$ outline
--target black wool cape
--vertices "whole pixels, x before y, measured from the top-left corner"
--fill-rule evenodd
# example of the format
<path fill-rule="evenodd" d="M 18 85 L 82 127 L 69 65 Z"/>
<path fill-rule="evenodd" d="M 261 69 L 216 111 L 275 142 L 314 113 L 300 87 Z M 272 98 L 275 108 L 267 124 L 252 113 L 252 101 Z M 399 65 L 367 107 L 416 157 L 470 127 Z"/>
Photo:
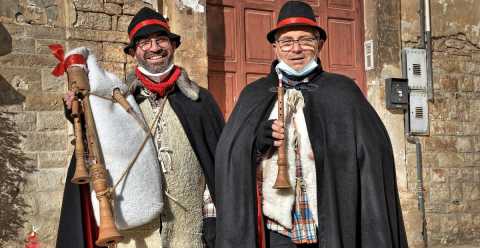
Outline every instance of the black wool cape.
<path fill-rule="evenodd" d="M 315 160 L 317 184 L 318 214 L 318 229 L 319 247 L 326 248 L 406 248 L 407 243 L 397 189 L 393 154 L 391 145 L 387 132 L 378 115 L 352 80 L 340 75 L 324 72 L 318 69 L 317 74 L 309 83 L 314 84 L 313 90 L 302 90 L 305 102 L 304 113 Z M 215 171 L 217 220 L 216 246 L 222 248 L 251 248 L 258 247 L 256 196 L 256 168 L 254 146 L 256 130 L 261 122 L 267 119 L 276 100 L 276 93 L 271 90 L 278 85 L 278 79 L 273 67 L 271 73 L 266 77 L 249 84 L 242 92 L 221 136 L 217 147 Z"/>
<path fill-rule="evenodd" d="M 214 200 L 215 184 L 214 157 L 216 145 L 221 133 L 224 123 L 223 115 L 215 101 L 208 91 L 200 87 L 199 96 L 198 100 L 194 101 L 186 96 L 175 85 L 176 89 L 167 97 L 172 108 L 178 117 L 185 131 L 189 141 L 199 161 L 212 197 Z M 75 170 L 75 159 L 72 159 L 67 176 L 61 212 L 57 240 L 57 248 L 87 248 L 86 237 L 90 235 L 83 232 L 82 211 L 81 186 L 70 182 Z M 157 193 L 162 194 L 162 192 Z"/>

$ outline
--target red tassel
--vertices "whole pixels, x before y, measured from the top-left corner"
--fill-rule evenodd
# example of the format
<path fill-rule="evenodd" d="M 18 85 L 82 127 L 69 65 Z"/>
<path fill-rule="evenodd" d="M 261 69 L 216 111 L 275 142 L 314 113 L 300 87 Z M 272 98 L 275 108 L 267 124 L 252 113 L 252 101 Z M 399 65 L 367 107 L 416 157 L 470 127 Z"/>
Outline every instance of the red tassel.
<path fill-rule="evenodd" d="M 40 241 L 38 240 L 37 233 L 34 231 L 32 231 L 27 237 L 25 241 L 26 241 L 25 248 L 40 248 Z"/>

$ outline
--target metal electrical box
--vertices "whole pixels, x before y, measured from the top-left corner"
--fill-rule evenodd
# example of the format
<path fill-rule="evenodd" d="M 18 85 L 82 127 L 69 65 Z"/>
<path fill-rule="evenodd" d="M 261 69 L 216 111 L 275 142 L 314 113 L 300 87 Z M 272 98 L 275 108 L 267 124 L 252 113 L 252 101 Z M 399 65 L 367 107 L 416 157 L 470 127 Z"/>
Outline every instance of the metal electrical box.
<path fill-rule="evenodd" d="M 429 135 L 429 129 L 428 106 L 427 83 L 426 58 L 426 51 L 423 49 L 405 48 L 402 53 L 403 71 L 404 75 L 406 75 L 408 80 L 408 86 L 410 91 L 409 96 L 409 131 L 411 134 L 422 135 Z"/>
<path fill-rule="evenodd" d="M 399 109 L 403 110 L 408 109 L 409 95 L 408 80 L 403 78 L 386 78 L 385 81 L 385 94 L 386 108 L 390 110 Z"/>

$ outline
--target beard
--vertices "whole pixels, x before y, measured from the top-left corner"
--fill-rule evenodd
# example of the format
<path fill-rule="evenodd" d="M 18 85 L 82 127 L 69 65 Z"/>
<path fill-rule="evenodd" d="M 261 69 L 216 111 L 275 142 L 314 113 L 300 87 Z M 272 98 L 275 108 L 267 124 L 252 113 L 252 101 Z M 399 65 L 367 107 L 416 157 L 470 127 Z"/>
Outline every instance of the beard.
<path fill-rule="evenodd" d="M 144 57 L 137 57 L 137 60 L 138 64 L 150 72 L 154 74 L 163 72 L 170 66 L 173 61 L 173 57 L 171 53 L 164 49 L 160 49 L 160 50 L 153 52 L 146 51 L 143 56 Z M 165 56 L 165 60 L 157 62 L 154 63 L 148 62 L 147 58 L 148 59 L 155 56 Z"/>

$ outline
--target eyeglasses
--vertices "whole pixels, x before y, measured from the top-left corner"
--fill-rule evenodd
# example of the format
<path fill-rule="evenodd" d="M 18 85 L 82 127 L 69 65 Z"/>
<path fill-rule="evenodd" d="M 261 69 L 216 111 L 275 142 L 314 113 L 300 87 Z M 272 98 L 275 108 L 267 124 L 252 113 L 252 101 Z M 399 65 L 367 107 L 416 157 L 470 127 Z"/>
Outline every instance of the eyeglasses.
<path fill-rule="evenodd" d="M 292 50 L 294 46 L 295 42 L 297 42 L 302 49 L 307 50 L 314 49 L 316 42 L 319 39 L 316 37 L 301 37 L 303 38 L 295 39 L 288 39 L 278 40 L 276 41 L 279 46 L 281 51 L 286 52 Z"/>
<path fill-rule="evenodd" d="M 153 44 L 154 41 L 157 46 L 164 48 L 168 47 L 170 45 L 170 41 L 168 37 L 153 37 L 155 38 L 143 39 L 137 42 L 137 46 L 141 49 L 145 51 L 151 48 Z"/>

